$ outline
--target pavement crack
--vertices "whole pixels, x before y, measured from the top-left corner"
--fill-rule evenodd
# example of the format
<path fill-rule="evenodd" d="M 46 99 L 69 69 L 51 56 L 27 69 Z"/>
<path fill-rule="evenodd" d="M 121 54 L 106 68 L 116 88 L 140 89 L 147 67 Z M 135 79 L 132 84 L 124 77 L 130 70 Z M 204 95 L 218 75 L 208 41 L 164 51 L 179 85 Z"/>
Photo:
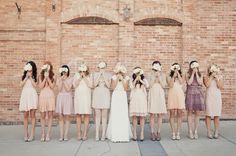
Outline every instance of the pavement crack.
<path fill-rule="evenodd" d="M 224 136 L 220 134 L 218 135 L 220 136 L 227 141 L 233 144 L 234 145 L 236 145 L 236 142 L 233 141 Z"/>

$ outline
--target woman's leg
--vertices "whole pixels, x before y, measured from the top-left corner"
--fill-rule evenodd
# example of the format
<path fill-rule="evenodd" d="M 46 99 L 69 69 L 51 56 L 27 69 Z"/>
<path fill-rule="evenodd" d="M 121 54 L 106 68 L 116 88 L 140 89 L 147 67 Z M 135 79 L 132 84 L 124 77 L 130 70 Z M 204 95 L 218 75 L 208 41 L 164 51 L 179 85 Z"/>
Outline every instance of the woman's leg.
<path fill-rule="evenodd" d="M 187 114 L 188 128 L 189 138 L 192 139 L 194 138 L 192 128 L 192 111 L 190 110 L 188 110 Z"/>
<path fill-rule="evenodd" d="M 101 118 L 101 110 L 100 109 L 96 109 L 95 112 L 95 117 L 96 131 L 96 141 L 100 140 L 99 139 L 99 133 Z"/>
<path fill-rule="evenodd" d="M 51 131 L 52 125 L 53 115 L 53 111 L 48 111 L 48 128 L 47 132 L 46 141 L 50 141 Z"/>
<path fill-rule="evenodd" d="M 181 109 L 179 110 L 177 110 L 177 134 L 176 139 L 179 140 L 180 138 L 180 133 L 182 122 L 182 113 L 183 113 Z"/>
<path fill-rule="evenodd" d="M 85 114 L 84 117 L 84 130 L 83 139 L 84 141 L 87 140 L 87 136 L 89 125 L 90 115 L 89 114 Z"/>
<path fill-rule="evenodd" d="M 170 115 L 169 119 L 170 125 L 172 132 L 172 139 L 175 140 L 176 139 L 175 132 L 176 134 L 175 129 L 174 122 L 175 110 L 171 109 L 170 111 Z"/>
<path fill-rule="evenodd" d="M 102 112 L 102 138 L 101 139 L 102 141 L 105 140 L 107 125 L 107 119 L 108 113 L 108 109 L 103 109 Z"/>
<path fill-rule="evenodd" d="M 66 142 L 68 139 L 68 135 L 70 124 L 70 115 L 66 115 L 64 116 L 65 120 L 65 126 L 64 139 Z"/>
<path fill-rule="evenodd" d="M 28 123 L 29 111 L 25 111 L 24 114 L 24 140 L 27 141 L 28 141 Z"/>
<path fill-rule="evenodd" d="M 145 117 L 144 116 L 140 116 L 140 125 L 141 129 L 140 140 L 143 141 L 144 139 L 144 129 L 145 121 Z"/>
<path fill-rule="evenodd" d="M 81 115 L 79 114 L 77 114 L 77 119 L 76 117 L 77 123 L 77 139 L 80 140 L 81 140 Z"/>
<path fill-rule="evenodd" d="M 162 120 L 162 114 L 158 114 L 158 125 L 157 136 L 157 140 L 160 141 L 161 139 L 160 132 L 161 134 Z"/>
<path fill-rule="evenodd" d="M 155 114 L 151 113 L 150 114 L 150 121 L 151 135 L 151 140 L 154 141 L 156 139 L 154 127 L 155 121 Z"/>
<path fill-rule="evenodd" d="M 216 138 L 218 138 L 219 124 L 219 116 L 214 116 L 214 128 L 215 126 L 214 138 L 218 139 Z"/>
<path fill-rule="evenodd" d="M 200 115 L 200 111 L 195 111 L 194 125 L 194 138 L 197 139 L 198 139 L 198 131 L 199 123 Z"/>
<path fill-rule="evenodd" d="M 212 139 L 211 128 L 211 117 L 210 116 L 206 116 L 205 119 L 205 121 L 207 129 L 207 135 L 209 139 Z"/>
<path fill-rule="evenodd" d="M 46 112 L 41 112 L 41 122 L 40 120 L 41 124 L 41 130 L 42 128 L 41 135 L 41 141 L 45 141 L 45 124 Z"/>
<path fill-rule="evenodd" d="M 59 114 L 59 121 L 60 133 L 60 137 L 59 141 L 63 141 L 64 131 L 64 115 L 63 114 Z"/>
<path fill-rule="evenodd" d="M 133 116 L 133 140 L 137 140 L 137 134 L 136 130 L 137 124 L 137 117 L 135 116 Z"/>
<path fill-rule="evenodd" d="M 33 140 L 35 135 L 35 131 L 36 117 L 35 116 L 36 110 L 31 110 L 30 112 L 31 120 L 31 125 L 32 123 L 31 127 L 32 125 L 31 129 L 31 133 L 29 139 L 29 141 L 32 141 Z"/>

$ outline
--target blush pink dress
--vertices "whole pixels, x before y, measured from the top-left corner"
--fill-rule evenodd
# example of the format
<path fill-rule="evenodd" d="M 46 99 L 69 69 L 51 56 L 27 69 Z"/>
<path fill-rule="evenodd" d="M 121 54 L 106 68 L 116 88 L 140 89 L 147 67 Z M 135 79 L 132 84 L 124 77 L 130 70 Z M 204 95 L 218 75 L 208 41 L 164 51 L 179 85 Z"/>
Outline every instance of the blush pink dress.
<path fill-rule="evenodd" d="M 45 86 L 44 87 L 41 91 L 39 97 L 39 108 L 40 112 L 55 111 L 55 95 L 53 91 L 50 87 L 48 83 L 46 82 Z"/>
<path fill-rule="evenodd" d="M 57 96 L 56 107 L 56 113 L 67 115 L 70 115 L 74 113 L 73 105 L 72 92 L 73 91 L 66 91 L 66 90 L 63 85 L 63 87 L 60 92 L 59 92 Z M 72 87 L 73 79 L 71 78 L 67 78 L 64 83 L 66 83 L 71 89 Z M 62 82 L 58 81 L 57 80 L 57 85 L 60 87 L 62 84 Z"/>
<path fill-rule="evenodd" d="M 184 92 L 182 86 L 178 80 L 175 80 L 174 85 L 173 83 L 173 87 L 169 88 L 168 95 L 168 109 L 185 109 L 185 97 Z"/>

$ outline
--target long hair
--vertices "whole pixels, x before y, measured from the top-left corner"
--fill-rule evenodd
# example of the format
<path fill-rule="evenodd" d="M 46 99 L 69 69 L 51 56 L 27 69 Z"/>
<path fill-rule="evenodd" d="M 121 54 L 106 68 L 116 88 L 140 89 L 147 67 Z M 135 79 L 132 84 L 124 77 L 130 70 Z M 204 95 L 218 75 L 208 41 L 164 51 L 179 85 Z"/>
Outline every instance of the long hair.
<path fill-rule="evenodd" d="M 36 64 L 32 61 L 30 61 L 25 64 L 30 64 L 32 67 L 32 77 L 36 83 L 37 81 L 37 68 Z M 22 80 L 24 80 L 26 76 L 27 72 L 28 71 L 24 71 L 23 73 Z"/>
<path fill-rule="evenodd" d="M 67 71 L 67 76 L 68 78 L 70 74 L 70 70 L 68 66 L 66 65 L 62 65 L 61 68 L 67 68 L 68 72 Z M 61 73 L 61 77 L 63 74 L 64 73 Z"/>
<path fill-rule="evenodd" d="M 138 75 L 134 73 L 133 72 L 132 79 L 133 77 L 133 81 L 135 81 L 135 80 Z M 139 81 L 140 80 L 136 81 L 135 88 L 137 84 L 144 85 Z M 142 81 L 143 79 L 144 81 L 144 77 L 145 78 L 143 74 L 140 75 Z M 139 67 L 135 67 L 134 70 L 138 68 L 141 68 Z"/>
<path fill-rule="evenodd" d="M 45 61 L 44 65 L 47 64 L 50 66 L 49 75 L 50 80 L 53 82 L 54 80 L 53 75 L 54 77 L 53 68 L 53 67 L 50 61 Z M 41 73 L 40 77 L 41 75 L 41 80 L 44 80 L 45 77 L 44 76 L 45 71 L 43 70 L 42 69 Z"/>
<path fill-rule="evenodd" d="M 188 71 L 189 77 L 191 77 L 193 70 L 191 67 L 192 64 L 195 63 L 199 63 L 195 60 L 193 61 L 191 61 L 189 65 L 189 70 Z M 197 72 L 200 77 L 201 75 L 201 74 L 199 70 L 199 68 L 197 68 Z"/>
<path fill-rule="evenodd" d="M 172 78 L 175 72 L 176 71 L 172 71 L 171 69 L 170 76 Z M 182 72 L 180 67 L 180 70 L 178 70 L 179 73 L 182 78 Z M 173 63 L 172 66 L 175 65 L 180 65 L 177 63 Z"/>

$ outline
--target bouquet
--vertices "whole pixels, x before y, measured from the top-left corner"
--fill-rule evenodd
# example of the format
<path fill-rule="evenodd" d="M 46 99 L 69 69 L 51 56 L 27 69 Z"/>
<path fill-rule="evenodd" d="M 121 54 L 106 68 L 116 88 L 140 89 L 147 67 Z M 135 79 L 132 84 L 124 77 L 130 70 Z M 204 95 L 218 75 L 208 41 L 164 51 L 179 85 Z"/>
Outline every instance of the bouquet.
<path fill-rule="evenodd" d="M 193 62 L 191 65 L 191 69 L 198 68 L 199 66 L 200 65 L 196 62 Z"/>
<path fill-rule="evenodd" d="M 141 75 L 145 73 L 144 72 L 141 68 L 137 68 L 133 70 L 133 73 L 137 75 Z"/>
<path fill-rule="evenodd" d="M 170 69 L 171 69 L 171 71 L 179 70 L 178 71 L 181 69 L 179 64 L 174 64 L 176 65 L 172 65 Z"/>
<path fill-rule="evenodd" d="M 219 73 L 220 71 L 220 67 L 215 64 L 212 64 L 210 67 L 210 68 L 209 72 L 212 73 L 214 72 Z"/>
<path fill-rule="evenodd" d="M 32 67 L 30 63 L 27 63 L 24 67 L 24 71 L 31 71 L 32 69 Z"/>
<path fill-rule="evenodd" d="M 60 67 L 62 68 L 59 68 L 59 72 L 60 74 L 64 72 L 67 73 L 68 71 L 68 69 L 64 67 Z"/>
<path fill-rule="evenodd" d="M 46 64 L 44 66 L 43 64 L 42 70 L 45 72 L 49 72 L 50 68 L 50 65 Z"/>
<path fill-rule="evenodd" d="M 156 64 L 153 64 L 152 69 L 156 71 L 161 71 L 162 70 L 162 66 L 158 63 L 154 63 Z"/>
<path fill-rule="evenodd" d="M 126 70 L 125 66 L 120 63 L 117 63 L 117 64 L 114 70 L 115 73 L 123 73 L 123 74 L 127 73 L 127 68 Z"/>
<path fill-rule="evenodd" d="M 85 64 L 81 64 L 78 69 L 80 73 L 81 72 L 85 72 L 89 69 L 88 68 Z"/>
<path fill-rule="evenodd" d="M 98 64 L 98 68 L 102 69 L 106 68 L 107 64 L 105 62 L 101 62 Z"/>

